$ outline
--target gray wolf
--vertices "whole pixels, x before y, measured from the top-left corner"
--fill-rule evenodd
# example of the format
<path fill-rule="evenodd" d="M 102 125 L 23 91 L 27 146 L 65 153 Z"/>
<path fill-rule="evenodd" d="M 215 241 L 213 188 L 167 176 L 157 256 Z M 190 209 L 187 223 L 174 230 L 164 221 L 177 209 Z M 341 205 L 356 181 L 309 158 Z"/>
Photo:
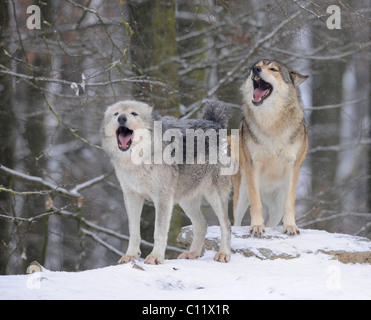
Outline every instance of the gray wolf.
<path fill-rule="evenodd" d="M 255 236 L 261 236 L 265 231 L 263 215 L 263 203 L 268 208 L 268 217 L 267 226 L 277 226 L 282 219 L 284 233 L 295 235 L 300 233 L 295 221 L 295 207 L 296 189 L 300 168 L 305 158 L 309 144 L 302 103 L 299 95 L 298 86 L 309 77 L 290 70 L 285 64 L 272 60 L 264 59 L 256 62 L 251 68 L 247 69 L 248 77 L 241 87 L 243 98 L 243 117 L 240 125 L 239 156 L 239 172 L 233 177 L 234 199 L 234 225 L 239 226 L 248 207 L 250 204 L 251 222 L 250 232 Z"/>
<path fill-rule="evenodd" d="M 145 199 L 153 202 L 155 207 L 154 248 L 144 261 L 148 264 L 158 264 L 163 263 L 167 242 L 167 238 L 173 206 L 178 202 L 193 224 L 194 239 L 188 252 L 180 254 L 179 259 L 194 259 L 200 256 L 207 228 L 207 223 L 200 210 L 201 201 L 203 197 L 209 202 L 219 219 L 221 230 L 220 250 L 214 257 L 215 261 L 224 262 L 230 261 L 230 223 L 228 217 L 228 202 L 231 189 L 231 177 L 220 175 L 221 163 L 210 164 L 206 155 L 205 163 L 196 163 L 190 164 L 173 161 L 144 161 L 140 163 L 133 161 L 132 154 L 137 153 L 143 155 L 146 150 L 141 153 L 136 150 L 140 144 L 147 146 L 150 151 L 148 158 L 159 158 L 155 147 L 154 132 L 155 125 L 159 123 L 164 135 L 172 130 L 182 137 L 178 140 L 173 137 L 161 140 L 161 150 L 171 150 L 169 157 L 174 160 L 181 149 L 177 144 L 183 143 L 188 129 L 199 129 L 203 132 L 209 130 L 218 130 L 226 126 L 226 109 L 221 105 L 206 105 L 202 119 L 195 119 L 181 120 L 171 117 L 162 117 L 151 107 L 144 102 L 126 100 L 115 103 L 107 108 L 102 125 L 103 138 L 102 143 L 104 149 L 109 155 L 113 164 L 123 192 L 126 211 L 128 215 L 130 236 L 128 248 L 125 256 L 120 259 L 118 263 L 125 263 L 140 258 L 140 223 L 142 207 Z M 194 157 L 200 156 L 197 152 L 202 152 L 194 145 L 190 146 L 196 150 Z M 204 153 L 208 149 L 209 141 L 206 141 Z"/>

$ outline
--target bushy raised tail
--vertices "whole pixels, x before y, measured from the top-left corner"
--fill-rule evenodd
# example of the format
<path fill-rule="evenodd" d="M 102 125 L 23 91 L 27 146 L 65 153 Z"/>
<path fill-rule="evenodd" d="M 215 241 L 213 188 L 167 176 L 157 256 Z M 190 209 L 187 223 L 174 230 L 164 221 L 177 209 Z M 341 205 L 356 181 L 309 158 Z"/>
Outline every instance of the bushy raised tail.
<path fill-rule="evenodd" d="M 229 113 L 227 108 L 222 102 L 218 101 L 208 101 L 205 106 L 203 110 L 202 117 L 202 119 L 211 121 L 216 123 L 220 125 L 221 128 L 226 128 L 228 124 L 229 117 Z"/>

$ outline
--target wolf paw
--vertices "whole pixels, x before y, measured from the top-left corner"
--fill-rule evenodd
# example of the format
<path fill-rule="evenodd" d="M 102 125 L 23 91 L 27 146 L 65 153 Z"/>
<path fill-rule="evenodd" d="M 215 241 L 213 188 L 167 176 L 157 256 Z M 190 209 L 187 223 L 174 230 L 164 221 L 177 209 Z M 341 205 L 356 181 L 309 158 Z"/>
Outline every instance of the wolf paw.
<path fill-rule="evenodd" d="M 183 253 L 178 256 L 178 259 L 188 259 L 193 260 L 198 258 L 199 256 L 196 252 L 192 252 L 188 251 Z"/>
<path fill-rule="evenodd" d="M 164 258 L 159 256 L 157 256 L 151 253 L 151 254 L 148 255 L 145 260 L 145 263 L 148 264 L 156 265 L 161 264 L 164 262 Z"/>
<path fill-rule="evenodd" d="M 252 225 L 250 228 L 250 232 L 252 236 L 261 237 L 265 233 L 265 229 L 264 225 Z"/>
<path fill-rule="evenodd" d="M 131 261 L 135 261 L 136 258 L 134 256 L 128 255 L 123 255 L 125 256 L 121 257 L 117 263 L 118 264 L 125 264 L 131 262 Z"/>
<path fill-rule="evenodd" d="M 219 252 L 214 256 L 214 260 L 220 262 L 226 263 L 230 261 L 231 255 L 229 253 Z"/>
<path fill-rule="evenodd" d="M 284 225 L 284 233 L 290 235 L 290 236 L 299 235 L 300 233 L 300 232 L 297 226 L 295 225 Z"/>

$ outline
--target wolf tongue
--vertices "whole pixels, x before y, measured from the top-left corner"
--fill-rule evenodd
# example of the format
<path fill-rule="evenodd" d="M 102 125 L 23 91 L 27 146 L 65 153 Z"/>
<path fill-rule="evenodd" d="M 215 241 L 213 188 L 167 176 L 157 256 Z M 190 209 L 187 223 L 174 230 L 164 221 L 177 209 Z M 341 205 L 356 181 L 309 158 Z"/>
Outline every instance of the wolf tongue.
<path fill-rule="evenodd" d="M 120 142 L 123 148 L 127 148 L 127 146 L 129 142 L 132 137 L 132 135 L 133 134 L 129 133 L 125 135 L 122 133 L 121 132 L 118 136 Z"/>
<path fill-rule="evenodd" d="M 259 100 L 266 94 L 267 90 L 263 90 L 259 88 L 255 88 L 257 89 L 254 89 L 254 95 L 253 97 L 255 102 L 261 101 Z"/>

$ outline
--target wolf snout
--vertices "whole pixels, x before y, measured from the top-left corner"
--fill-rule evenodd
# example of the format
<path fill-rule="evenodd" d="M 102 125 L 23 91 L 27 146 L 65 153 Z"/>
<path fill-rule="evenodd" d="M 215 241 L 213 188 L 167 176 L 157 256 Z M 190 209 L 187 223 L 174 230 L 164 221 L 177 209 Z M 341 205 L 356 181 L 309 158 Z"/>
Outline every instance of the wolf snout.
<path fill-rule="evenodd" d="M 118 123 L 122 126 L 126 124 L 127 120 L 126 116 L 124 115 L 120 115 L 118 118 Z"/>
<path fill-rule="evenodd" d="M 262 71 L 261 67 L 257 66 L 255 66 L 252 68 L 253 74 L 257 75 Z"/>

